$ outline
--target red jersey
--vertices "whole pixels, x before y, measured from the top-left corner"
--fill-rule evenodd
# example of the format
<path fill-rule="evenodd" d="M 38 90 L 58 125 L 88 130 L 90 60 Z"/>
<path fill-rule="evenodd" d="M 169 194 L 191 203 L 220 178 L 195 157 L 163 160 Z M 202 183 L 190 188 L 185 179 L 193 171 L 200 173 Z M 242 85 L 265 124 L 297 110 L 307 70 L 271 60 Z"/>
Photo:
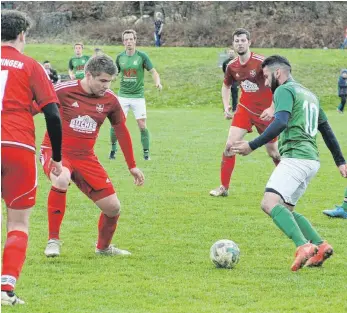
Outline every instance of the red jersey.
<path fill-rule="evenodd" d="M 238 57 L 230 61 L 225 72 L 224 84 L 228 86 L 232 85 L 233 81 L 238 81 L 241 88 L 240 104 L 253 113 L 260 114 L 272 104 L 272 93 L 270 88 L 266 87 L 261 65 L 265 57 L 251 52 L 251 55 L 249 59 L 245 64 L 241 64 Z"/>
<path fill-rule="evenodd" d="M 59 103 L 52 84 L 47 75 L 44 69 L 38 62 L 31 58 L 22 54 L 16 48 L 9 46 L 1 46 L 1 103 L 2 107 L 1 116 L 1 144 L 3 145 L 20 147 L 35 151 L 35 128 L 31 110 L 33 100 L 37 100 L 36 101 L 40 110 L 46 105 L 50 103 Z"/>
<path fill-rule="evenodd" d="M 99 97 L 86 93 L 82 88 L 79 80 L 75 80 L 54 85 L 55 89 L 60 102 L 60 113 L 62 121 L 63 138 L 62 143 L 62 149 L 63 155 L 75 155 L 86 156 L 94 153 L 94 146 L 101 126 L 107 117 L 110 121 L 111 125 L 116 129 L 117 136 L 125 157 L 130 169 L 136 166 L 133 154 L 131 139 L 125 124 L 126 119 L 117 97 L 111 90 L 107 90 L 104 96 Z M 47 131 L 41 147 L 51 147 L 50 141 Z"/>

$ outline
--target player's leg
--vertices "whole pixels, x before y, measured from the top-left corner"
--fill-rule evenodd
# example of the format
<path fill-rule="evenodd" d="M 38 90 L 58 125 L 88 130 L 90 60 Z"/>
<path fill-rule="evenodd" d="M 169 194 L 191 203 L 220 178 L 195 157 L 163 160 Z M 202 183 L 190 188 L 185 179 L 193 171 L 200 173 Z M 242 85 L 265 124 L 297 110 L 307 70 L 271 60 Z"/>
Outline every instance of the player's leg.
<path fill-rule="evenodd" d="M 262 201 L 262 209 L 271 216 L 274 222 L 283 233 L 294 242 L 297 248 L 295 261 L 292 266 L 292 271 L 297 271 L 315 254 L 318 249 L 316 245 L 309 243 L 309 239 L 305 235 L 312 237 L 316 236 L 316 243 L 321 242 L 319 235 L 312 227 L 309 229 L 307 224 L 305 225 L 304 220 L 297 215 L 298 221 L 291 212 L 297 202 L 306 189 L 308 183 L 316 173 L 319 167 L 319 163 L 315 161 L 305 160 L 290 159 L 284 158 L 273 172 L 266 186 L 264 197 Z M 298 220 L 304 230 L 299 226 Z"/>
<path fill-rule="evenodd" d="M 278 149 L 278 145 L 277 138 L 276 138 L 266 144 L 265 146 L 268 154 L 272 159 L 276 167 L 279 163 L 281 158 Z M 252 121 L 256 128 L 259 134 L 262 134 L 271 122 L 272 121 L 262 121 L 259 117 L 255 116 L 253 116 L 253 120 Z"/>
<path fill-rule="evenodd" d="M 335 209 L 328 210 L 324 210 L 323 213 L 328 216 L 331 217 L 335 217 L 340 218 L 347 219 L 347 188 L 345 189 L 344 200 L 341 206 L 336 205 L 335 208 Z"/>
<path fill-rule="evenodd" d="M 228 138 L 226 144 L 225 149 L 222 156 L 220 175 L 221 185 L 215 189 L 210 191 L 210 195 L 215 197 L 224 196 L 228 196 L 228 191 L 232 174 L 235 166 L 236 159 L 236 155 L 232 152 L 230 150 L 231 145 L 236 141 L 242 140 L 247 132 L 251 132 L 252 125 L 251 125 L 249 117 L 249 113 L 240 105 L 233 118 L 231 126 L 229 130 Z"/>
<path fill-rule="evenodd" d="M 74 173 L 72 178 L 78 188 L 92 200 L 101 210 L 98 226 L 98 239 L 96 249 L 96 253 L 109 255 L 130 254 L 129 252 L 117 248 L 110 244 L 117 227 L 120 211 L 120 203 L 116 194 L 114 188 L 108 175 L 94 154 L 77 162 L 73 161 Z"/>
<path fill-rule="evenodd" d="M 26 253 L 28 241 L 29 223 L 29 217 L 36 200 L 37 171 L 36 168 L 36 158 L 35 153 L 27 150 L 3 146 L 1 150 L 1 159 L 2 197 L 6 203 L 7 211 L 7 234 L 4 246 L 2 262 L 1 291 L 1 305 L 8 305 L 23 304 L 25 303 L 14 294 L 15 285 L 19 277 L 26 258 Z"/>
<path fill-rule="evenodd" d="M 110 128 L 110 134 L 111 150 L 109 155 L 109 159 L 114 159 L 116 158 L 117 146 L 117 138 L 114 130 L 112 126 Z M 126 118 L 130 107 L 129 99 L 128 98 L 118 97 L 118 99 L 124 113 L 124 114 Z"/>
<path fill-rule="evenodd" d="M 341 95 L 341 97 L 340 95 L 341 101 L 338 107 L 337 106 L 337 110 L 339 113 L 343 113 L 346 102 L 347 97 L 345 95 Z"/>
<path fill-rule="evenodd" d="M 48 226 L 48 242 L 44 252 L 47 257 L 52 257 L 59 256 L 61 247 L 60 232 L 61 225 L 65 214 L 66 206 L 66 195 L 71 179 L 71 167 L 69 162 L 65 157 L 63 160 L 63 169 L 61 174 L 57 177 L 50 172 L 49 161 L 52 155 L 51 149 L 47 148 L 41 148 L 40 155 L 40 161 L 43 167 L 44 172 L 51 182 L 51 189 L 48 196 L 47 204 Z"/>
<path fill-rule="evenodd" d="M 146 112 L 146 105 L 144 97 L 139 99 L 132 99 L 131 107 L 133 111 L 136 120 L 140 131 L 141 137 L 141 143 L 143 148 L 143 152 L 144 160 L 150 160 L 150 153 L 149 155 L 150 147 L 150 134 L 146 124 L 147 113 Z"/>

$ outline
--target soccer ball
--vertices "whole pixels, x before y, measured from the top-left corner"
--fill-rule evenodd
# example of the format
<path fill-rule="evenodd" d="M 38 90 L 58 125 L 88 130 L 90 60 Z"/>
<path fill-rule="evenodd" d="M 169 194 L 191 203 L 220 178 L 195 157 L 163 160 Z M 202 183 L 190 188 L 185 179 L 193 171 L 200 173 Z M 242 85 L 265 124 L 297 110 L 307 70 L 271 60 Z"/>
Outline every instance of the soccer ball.
<path fill-rule="evenodd" d="M 240 254 L 240 250 L 237 244 L 234 242 L 230 240 L 226 239 L 223 239 L 216 242 L 211 246 L 210 251 L 210 258 L 213 263 L 219 268 L 226 268 L 230 269 L 234 267 L 239 262 Z"/>

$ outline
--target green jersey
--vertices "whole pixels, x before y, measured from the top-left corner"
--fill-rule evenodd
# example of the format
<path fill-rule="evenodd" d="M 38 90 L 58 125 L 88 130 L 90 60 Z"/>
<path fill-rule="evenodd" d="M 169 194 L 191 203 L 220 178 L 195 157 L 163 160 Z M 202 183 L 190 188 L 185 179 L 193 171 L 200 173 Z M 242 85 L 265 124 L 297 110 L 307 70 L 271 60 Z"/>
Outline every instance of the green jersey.
<path fill-rule="evenodd" d="M 85 65 L 89 59 L 91 57 L 87 56 L 84 56 L 78 57 L 75 56 L 70 59 L 69 64 L 69 69 L 74 72 L 75 78 L 78 79 L 83 79 L 85 75 L 84 70 Z"/>
<path fill-rule="evenodd" d="M 150 71 L 153 67 L 153 66 L 147 54 L 143 52 L 136 50 L 133 56 L 128 56 L 125 51 L 119 54 L 116 59 L 116 64 L 121 77 L 120 84 L 119 96 L 127 98 L 144 98 L 144 69 Z"/>
<path fill-rule="evenodd" d="M 320 107 L 319 101 L 315 94 L 314 94 L 306 88 L 293 80 L 289 80 L 277 88 L 274 94 L 274 98 L 275 112 L 286 111 L 291 114 L 287 128 L 280 134 L 279 141 L 279 151 L 281 156 L 291 158 L 315 160 L 319 160 L 319 155 L 316 142 L 316 136 L 318 129 L 318 125 L 327 120 L 326 115 Z"/>

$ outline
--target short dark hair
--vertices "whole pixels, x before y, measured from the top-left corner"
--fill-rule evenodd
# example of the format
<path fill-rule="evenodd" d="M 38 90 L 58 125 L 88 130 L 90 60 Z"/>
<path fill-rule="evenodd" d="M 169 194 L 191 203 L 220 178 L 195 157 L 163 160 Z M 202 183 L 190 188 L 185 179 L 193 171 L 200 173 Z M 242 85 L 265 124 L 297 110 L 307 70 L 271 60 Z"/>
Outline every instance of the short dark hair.
<path fill-rule="evenodd" d="M 127 29 L 129 30 L 125 30 L 122 34 L 122 40 L 124 40 L 124 35 L 127 34 L 133 34 L 135 40 L 137 39 L 137 35 L 135 30 L 131 29 Z"/>
<path fill-rule="evenodd" d="M 238 28 L 233 32 L 232 37 L 232 39 L 233 41 L 235 36 L 239 36 L 243 34 L 245 34 L 248 40 L 250 40 L 250 32 L 243 28 Z"/>
<path fill-rule="evenodd" d="M 46 60 L 43 62 L 43 64 L 50 63 L 50 61 Z"/>
<path fill-rule="evenodd" d="M 75 42 L 74 47 L 78 45 L 82 47 L 82 50 L 84 47 L 83 43 L 79 42 L 80 43 L 76 43 Z"/>
<path fill-rule="evenodd" d="M 19 11 L 13 10 L 1 10 L 1 41 L 5 42 L 9 41 L 13 41 L 17 39 L 18 35 L 22 32 L 26 32 L 33 24 L 30 18 L 24 13 Z"/>
<path fill-rule="evenodd" d="M 283 67 L 289 69 L 290 73 L 291 71 L 291 66 L 289 62 L 285 57 L 278 55 L 274 55 L 267 57 L 262 63 L 262 68 L 266 67 L 277 67 L 275 68 Z"/>
<path fill-rule="evenodd" d="M 91 57 L 86 64 L 84 69 L 86 73 L 90 72 L 93 77 L 100 76 L 102 72 L 108 74 L 112 76 L 117 74 L 117 68 L 112 58 L 107 55 L 103 55 Z"/>

